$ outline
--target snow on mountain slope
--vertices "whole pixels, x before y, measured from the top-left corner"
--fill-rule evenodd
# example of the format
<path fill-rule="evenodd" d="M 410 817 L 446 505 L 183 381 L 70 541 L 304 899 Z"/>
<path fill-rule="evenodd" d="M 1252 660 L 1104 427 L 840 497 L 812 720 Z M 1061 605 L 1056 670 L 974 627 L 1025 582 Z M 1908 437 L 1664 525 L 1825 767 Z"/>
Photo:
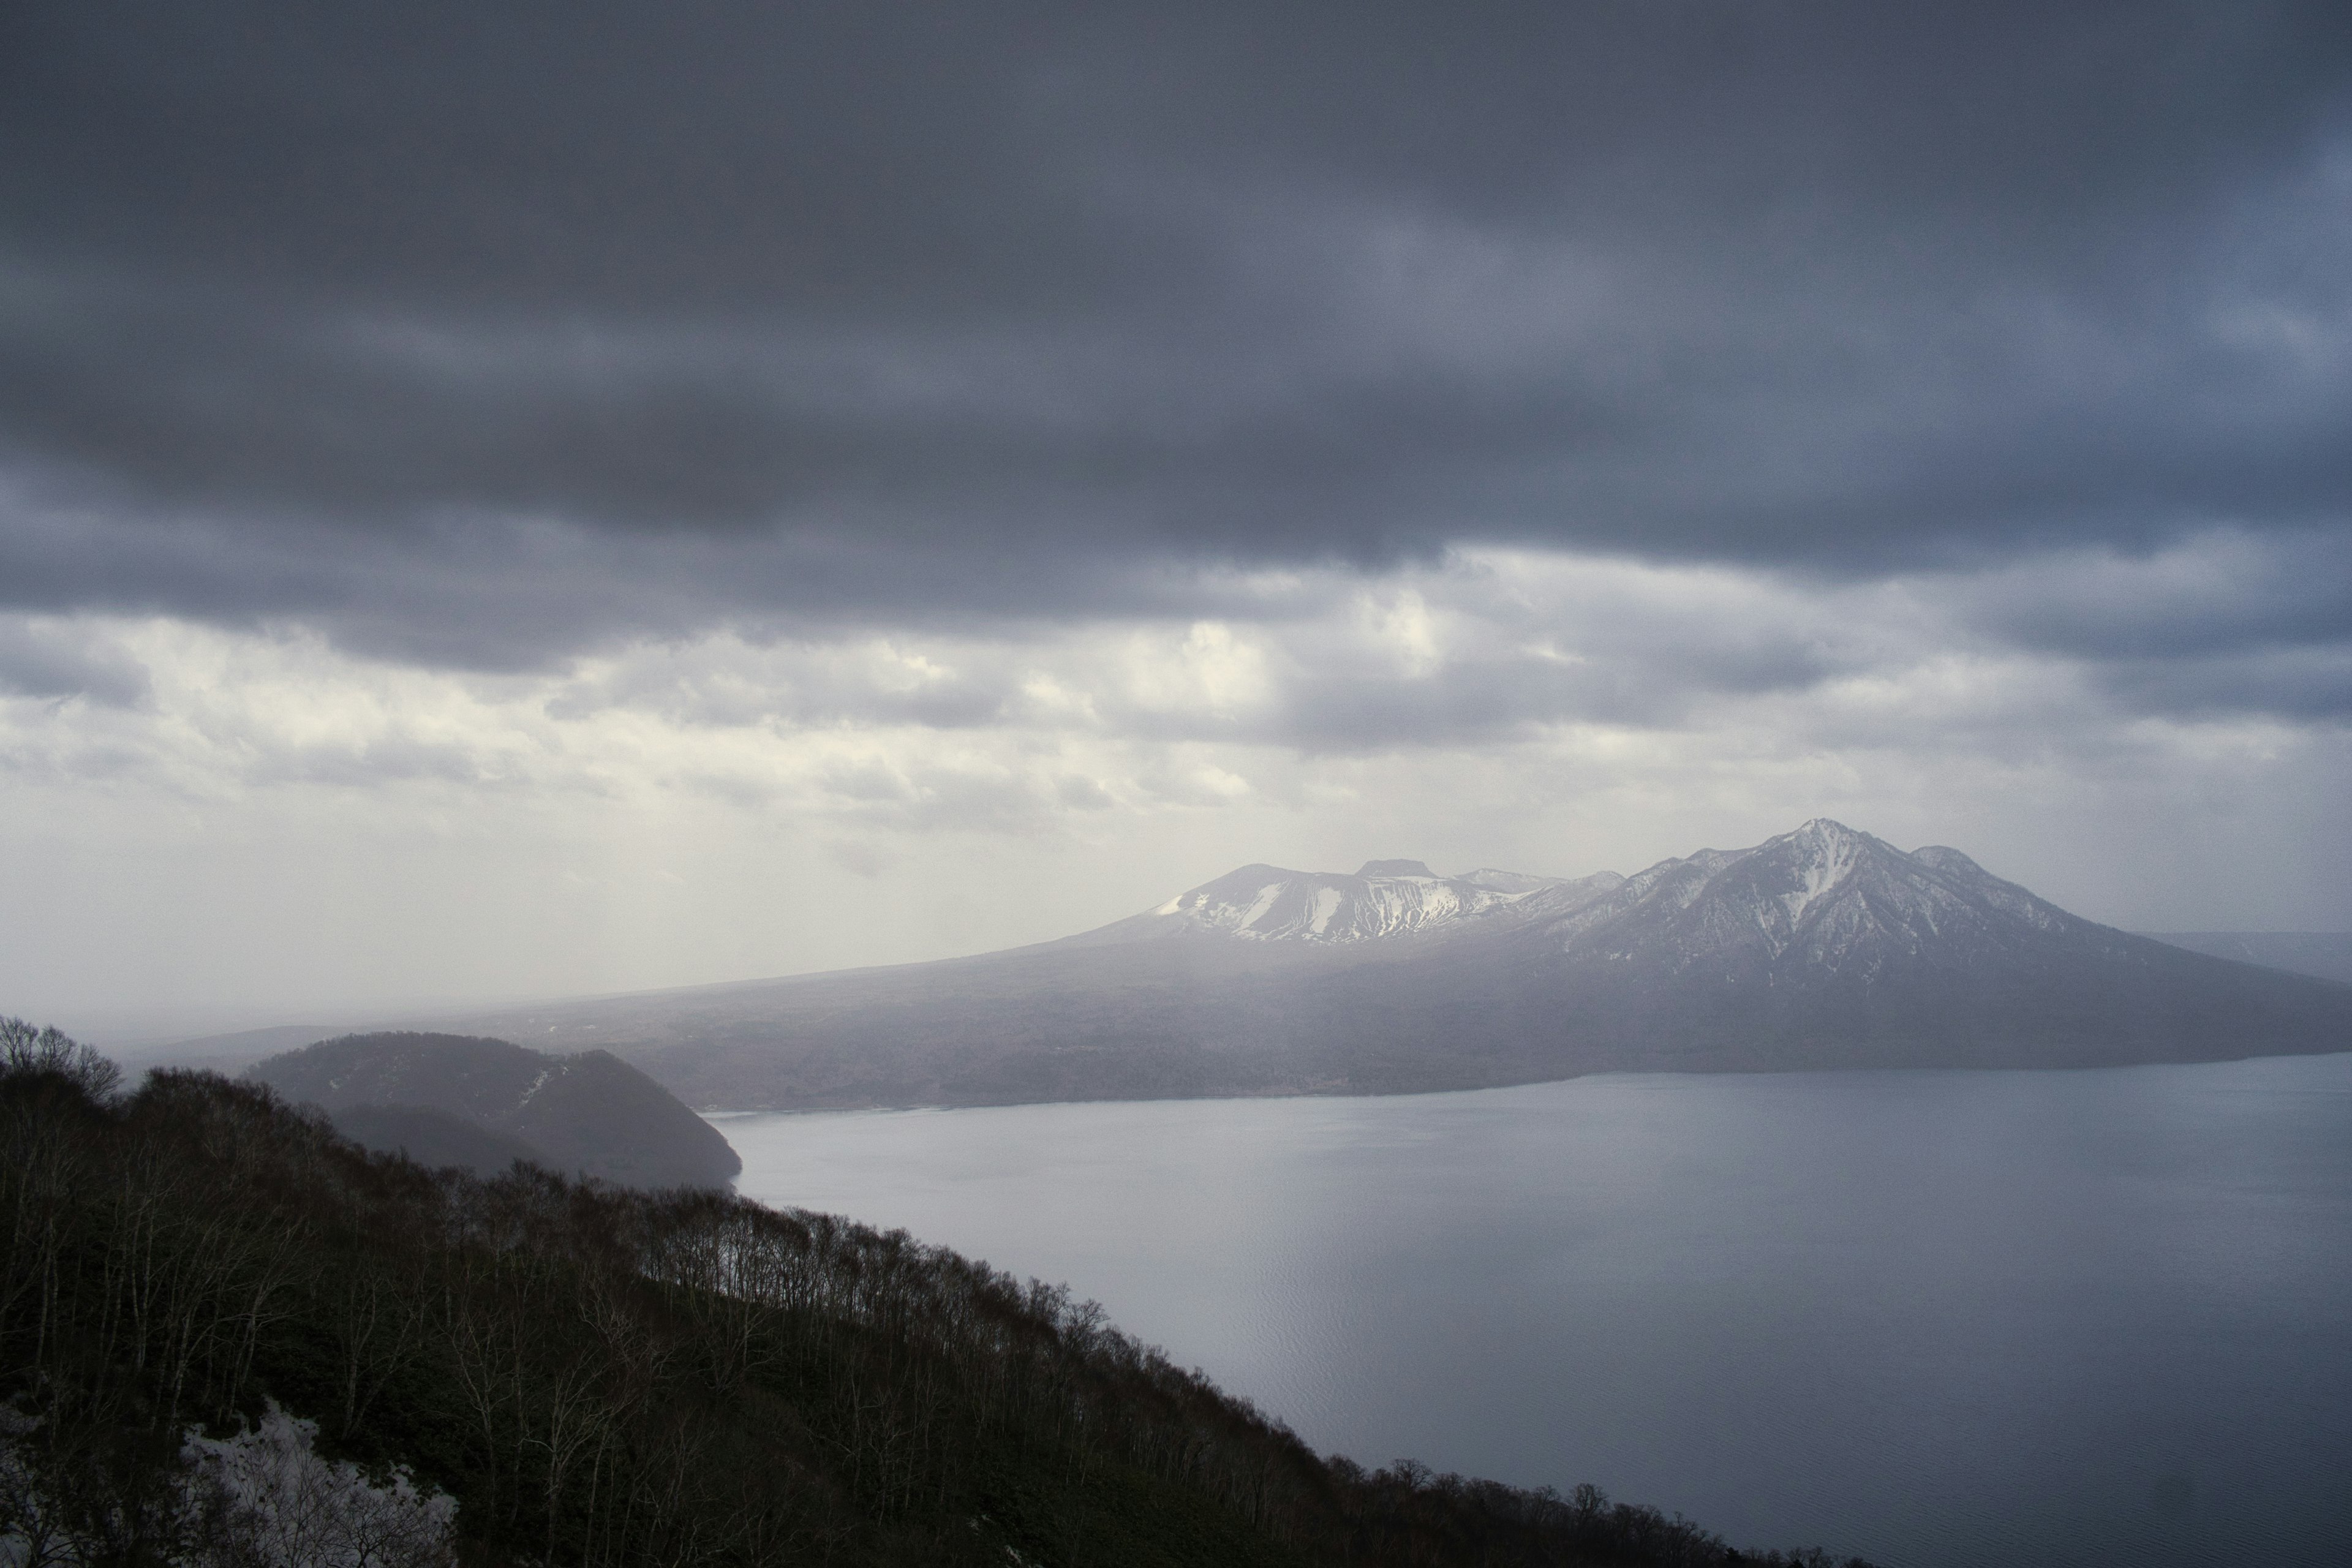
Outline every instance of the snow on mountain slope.
<path fill-rule="evenodd" d="M 1762 970 L 1784 978 L 1836 974 L 1864 980 L 1891 962 L 1927 960 L 1950 968 L 2045 947 L 2055 938 L 2070 945 L 2114 951 L 2122 935 L 2073 916 L 1979 868 L 1959 851 L 1931 846 L 1908 854 L 1828 818 L 1815 820 L 1748 850 L 1702 852 L 1645 869 L 1608 897 L 1591 901 L 1543 926 L 1547 945 L 1568 957 L 1652 965 L 1669 974 L 1695 968 Z"/>
<path fill-rule="evenodd" d="M 1910 853 L 1824 817 L 1749 848 L 1701 851 L 1657 863 L 1627 879 L 1607 871 L 1576 880 L 1487 868 L 1440 877 L 1418 860 L 1371 860 L 1351 876 L 1252 864 L 1171 899 L 1150 912 L 1069 941 L 1084 944 L 1204 936 L 1253 942 L 1338 946 L 1424 937 L 1537 943 L 1555 955 L 1654 967 L 1671 974 L 1696 967 L 1866 973 L 1897 958 L 1967 963 L 1991 952 L 2018 951 L 2057 933 L 2101 946 L 2105 931 L 1985 872 L 1961 852 L 1932 845 Z"/>
<path fill-rule="evenodd" d="M 1246 942 L 1342 945 L 1450 931 L 1539 898 L 1548 910 L 1566 908 L 1616 886 L 1620 879 L 1609 873 L 1580 881 L 1486 869 L 1456 877 L 1438 876 L 1418 860 L 1370 860 L 1355 874 L 1304 872 L 1265 865 L 1250 865 L 1180 895 L 1144 914 L 1072 940 L 1082 943 L 1139 941 L 1175 936 L 1220 936 Z"/>
<path fill-rule="evenodd" d="M 1351 876 L 1290 871 L 1266 866 L 1249 867 L 1171 900 L 1150 916 L 1173 930 L 1221 933 L 1243 940 L 1347 943 L 1421 932 L 1507 904 L 1517 895 L 1486 889 L 1463 879 L 1437 877 L 1418 862 L 1381 860 Z"/>

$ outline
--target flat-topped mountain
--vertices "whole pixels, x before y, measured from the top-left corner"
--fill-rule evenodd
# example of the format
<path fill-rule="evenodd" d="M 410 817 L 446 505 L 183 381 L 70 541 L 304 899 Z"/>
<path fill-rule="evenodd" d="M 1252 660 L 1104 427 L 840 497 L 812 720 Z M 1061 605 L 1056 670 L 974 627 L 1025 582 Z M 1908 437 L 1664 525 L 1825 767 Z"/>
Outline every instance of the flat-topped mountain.
<path fill-rule="evenodd" d="M 404 1148 L 423 1164 L 502 1165 L 517 1157 L 534 1158 L 556 1169 L 642 1188 L 725 1185 L 740 1171 L 740 1163 L 725 1138 L 644 1072 L 602 1049 L 555 1057 L 495 1038 L 398 1032 L 343 1037 L 265 1059 L 246 1073 L 290 1099 L 323 1107 L 349 1137 L 379 1149 Z"/>
<path fill-rule="evenodd" d="M 1903 851 L 1866 833 L 1822 819 L 1746 849 L 1698 851 L 1636 872 L 1569 879 L 1485 869 L 1446 876 L 1413 860 L 1374 860 L 1350 875 L 1249 865 L 1113 924 L 1054 942 L 964 959 L 588 1001 L 484 1018 L 471 1027 L 615 1051 L 695 1104 L 747 1109 L 1433 1089 L 1534 1081 L 1603 1070 L 1757 1071 L 1824 1068 L 2087 1066 L 2352 1049 L 2352 987 L 2190 952 L 2081 920 L 1942 846 Z"/>
<path fill-rule="evenodd" d="M 1418 860 L 1389 859 L 1370 861 L 1353 875 L 1300 872 L 1263 865 L 1248 866 L 1169 900 L 1150 911 L 1066 941 L 1089 945 L 1183 937 L 1229 937 L 1239 941 L 1344 944 L 1461 930 L 1542 893 L 1562 905 L 1612 890 L 1623 879 L 1608 871 L 1577 881 L 1489 869 L 1441 878 Z"/>

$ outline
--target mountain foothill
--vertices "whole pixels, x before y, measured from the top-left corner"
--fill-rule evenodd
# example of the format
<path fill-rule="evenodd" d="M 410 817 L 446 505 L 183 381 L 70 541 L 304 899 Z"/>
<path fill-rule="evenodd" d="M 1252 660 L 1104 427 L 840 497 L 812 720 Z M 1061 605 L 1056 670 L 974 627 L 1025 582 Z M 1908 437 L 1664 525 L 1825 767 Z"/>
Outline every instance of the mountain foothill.
<path fill-rule="evenodd" d="M 1867 833 L 1819 818 L 1745 850 L 1700 850 L 1635 872 L 1566 879 L 1487 868 L 1440 876 L 1417 860 L 1375 859 L 1349 875 L 1248 865 L 1129 919 L 1063 940 L 982 956 L 601 999 L 468 1020 L 480 1032 L 608 1048 L 698 1106 L 770 1110 L 1308 1093 L 1384 1093 L 1489 1087 L 1608 1071 L 1772 1071 L 1840 1068 L 2093 1067 L 2352 1049 L 2352 986 L 2130 934 L 2071 914 L 1946 847 L 1902 850 Z"/>
<path fill-rule="evenodd" d="M 426 1167 L 456 1166 L 488 1175 L 519 1161 L 630 1187 L 724 1186 L 740 1171 L 740 1162 L 721 1134 L 639 1069 L 600 1049 L 557 1057 L 497 1039 L 424 1033 L 392 1032 L 342 1037 L 269 1058 L 247 1069 L 247 1078 L 271 1087 L 291 1102 L 320 1106 L 344 1135 L 373 1150 L 402 1152 Z"/>

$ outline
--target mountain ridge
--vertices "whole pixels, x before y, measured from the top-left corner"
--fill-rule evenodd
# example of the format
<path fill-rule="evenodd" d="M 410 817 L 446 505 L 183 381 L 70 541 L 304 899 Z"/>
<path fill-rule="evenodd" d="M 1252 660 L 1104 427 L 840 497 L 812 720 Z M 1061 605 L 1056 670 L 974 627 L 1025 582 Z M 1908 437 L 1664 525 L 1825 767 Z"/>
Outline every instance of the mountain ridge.
<path fill-rule="evenodd" d="M 1828 1068 L 2102 1066 L 2352 1048 L 2352 987 L 2193 952 L 2078 918 L 1943 845 L 1906 851 L 1824 817 L 1744 849 L 1704 849 L 1636 871 L 1566 879 L 1495 870 L 1441 877 L 1418 861 L 1372 860 L 1352 875 L 1249 864 L 1124 920 L 1066 939 L 971 957 L 539 1008 L 478 1021 L 479 1028 L 567 1045 L 593 1042 L 625 1056 L 692 1103 L 735 1110 L 1462 1089 L 1618 1070 L 1768 1071 Z"/>

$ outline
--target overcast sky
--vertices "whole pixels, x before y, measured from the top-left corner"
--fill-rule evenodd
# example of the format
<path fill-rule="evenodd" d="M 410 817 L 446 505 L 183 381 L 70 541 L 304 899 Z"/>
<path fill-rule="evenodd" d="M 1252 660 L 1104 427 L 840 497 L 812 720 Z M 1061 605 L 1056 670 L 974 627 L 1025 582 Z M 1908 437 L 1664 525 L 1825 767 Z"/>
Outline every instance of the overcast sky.
<path fill-rule="evenodd" d="M 2347 929 L 2352 910 L 2352 8 L 2333 5 L 1163 4 L 85 5 L 14 0 L 0 20 L 0 1009 L 121 1030 L 131 1014 L 264 1021 L 375 1004 L 619 990 L 935 956 L 1055 936 L 1122 916 L 1248 860 L 1344 870 L 1374 855 L 1573 875 L 1756 839 L 1826 814 L 1898 843 L 1948 842 L 2084 915 L 2137 929 Z"/>

